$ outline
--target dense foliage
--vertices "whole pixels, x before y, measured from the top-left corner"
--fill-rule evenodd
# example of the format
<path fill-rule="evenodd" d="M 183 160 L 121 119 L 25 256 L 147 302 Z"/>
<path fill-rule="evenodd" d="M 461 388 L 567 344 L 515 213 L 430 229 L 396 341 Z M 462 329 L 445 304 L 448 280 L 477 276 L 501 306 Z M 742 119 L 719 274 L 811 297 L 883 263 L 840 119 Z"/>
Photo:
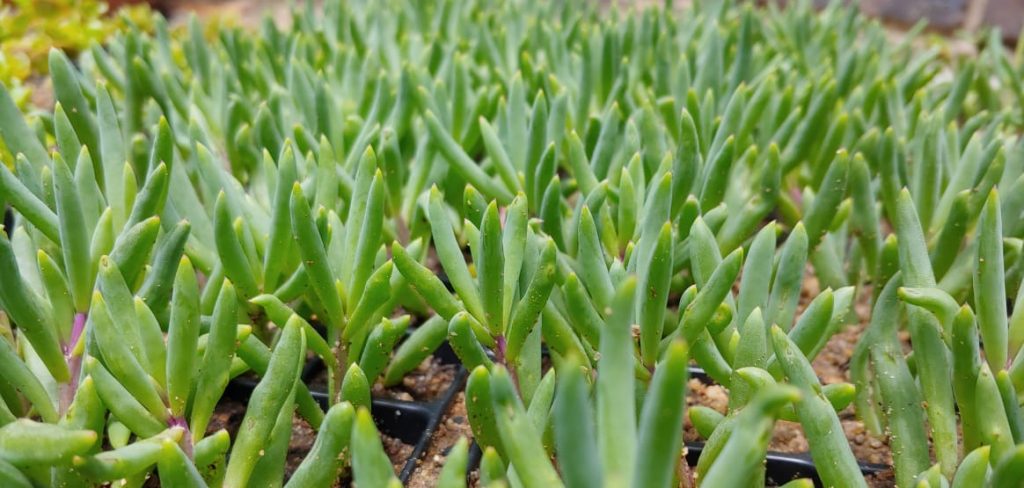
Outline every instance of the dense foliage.
<path fill-rule="evenodd" d="M 466 405 L 475 440 L 483 449 L 479 478 L 484 486 L 763 486 L 767 446 L 777 418 L 800 422 L 822 481 L 829 486 L 867 486 L 836 414 L 851 404 L 869 432 L 888 433 L 898 486 L 1014 486 L 1024 471 L 1024 307 L 1013 307 L 1024 295 L 1024 148 L 1017 134 L 1024 123 L 1021 56 L 1004 51 L 997 32 L 979 42 L 979 54 L 957 58 L 942 41 L 891 33 L 838 4 L 817 12 L 801 1 L 785 9 L 702 1 L 684 10 L 601 11 L 590 2 L 329 1 L 297 8 L 287 29 L 267 21 L 258 34 L 224 27 L 210 43 L 196 20 L 179 36 L 156 18 L 152 36 L 133 29 L 71 60 L 58 49 L 48 54 L 57 107 L 23 118 L 7 89 L 0 93 L 0 134 L 15 163 L 0 167 L 0 198 L 14 209 L 14 222 L 0 237 L 0 400 L 0 478 L 5 486 L 86 486 L 119 480 L 138 487 L 155 471 L 164 486 L 280 486 L 295 411 L 319 431 L 316 445 L 287 482 L 289 486 L 329 486 L 348 472 L 360 487 L 398 485 L 368 410 L 374 383 L 396 384 L 446 340 L 467 368 Z M 726 414 L 695 408 L 689 416 L 707 442 L 692 469 L 681 458 L 687 374 L 692 362 L 731 392 Z M 260 375 L 237 438 L 207 428 L 229 380 L 246 372 Z M 810 364 L 836 333 L 864 318 L 846 383 L 822 384 Z M 309 354 L 327 365 L 329 405 L 326 414 L 299 376 Z M 468 444 L 455 447 L 438 485 L 463 486 Z"/>

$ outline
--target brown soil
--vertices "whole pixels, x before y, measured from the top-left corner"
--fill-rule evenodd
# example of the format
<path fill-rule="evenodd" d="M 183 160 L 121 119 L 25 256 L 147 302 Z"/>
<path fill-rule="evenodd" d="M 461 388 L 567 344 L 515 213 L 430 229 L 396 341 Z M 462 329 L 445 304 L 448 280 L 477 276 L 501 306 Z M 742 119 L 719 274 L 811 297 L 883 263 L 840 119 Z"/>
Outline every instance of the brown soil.
<path fill-rule="evenodd" d="M 311 449 L 315 441 L 317 433 L 302 417 L 296 414 L 293 420 L 292 435 L 289 445 L 285 466 L 285 481 L 287 481 L 299 466 Z M 224 398 L 217 406 L 210 421 L 207 432 L 212 433 L 223 429 L 227 430 L 232 440 L 236 439 L 239 428 L 244 418 L 246 410 L 246 404 L 233 398 Z M 414 446 L 403 442 L 399 439 L 382 434 L 382 441 L 385 451 L 392 463 L 396 474 L 400 472 L 408 458 L 414 450 Z M 350 480 L 344 475 L 335 486 L 349 486 Z"/>
<path fill-rule="evenodd" d="M 453 364 L 442 364 L 439 358 L 431 356 L 406 375 L 399 384 L 387 387 L 378 382 L 372 387 L 372 397 L 377 398 L 406 401 L 431 402 L 441 397 L 450 387 L 456 374 L 457 366 Z M 327 371 L 322 368 L 307 382 L 311 391 L 327 391 Z"/>
<path fill-rule="evenodd" d="M 285 480 L 290 479 L 303 460 L 310 451 L 316 438 L 317 433 L 305 420 L 296 414 L 293 419 L 292 426 L 292 434 L 286 457 L 285 468 Z"/>
<path fill-rule="evenodd" d="M 839 413 L 840 420 L 855 457 L 862 462 L 877 464 L 892 464 L 892 458 L 887 438 L 876 436 L 866 431 L 862 422 L 855 418 L 851 406 Z M 849 327 L 832 339 L 815 362 L 815 368 L 824 383 L 829 383 L 846 380 L 845 368 L 859 332 L 858 327 Z M 776 423 L 769 446 L 770 451 L 785 453 L 807 453 L 810 447 L 799 423 L 780 420 Z M 691 379 L 688 384 L 687 406 L 700 405 L 709 407 L 724 414 L 728 405 L 728 390 L 720 385 L 707 385 L 697 379 Z M 894 486 L 890 470 L 868 478 L 869 485 L 873 488 L 888 488 Z M 687 417 L 684 426 L 684 438 L 688 443 L 702 440 Z"/>
<path fill-rule="evenodd" d="M 423 457 L 417 461 L 417 467 L 406 486 L 410 488 L 428 488 L 435 485 L 447 459 L 447 453 L 462 437 L 473 438 L 466 411 L 464 393 L 460 392 L 449 407 L 437 428 Z"/>
<path fill-rule="evenodd" d="M 896 488 L 896 483 L 894 471 L 889 470 L 865 477 L 869 487 L 874 488 Z"/>
<path fill-rule="evenodd" d="M 397 438 L 391 437 L 383 433 L 381 436 L 384 449 L 386 453 L 391 461 L 395 471 L 396 475 L 400 473 L 404 466 L 407 460 L 413 453 L 415 446 L 408 444 Z"/>
<path fill-rule="evenodd" d="M 408 401 L 415 401 L 426 402 L 433 401 L 441 397 L 451 386 L 456 374 L 457 366 L 453 364 L 442 364 L 438 358 L 431 356 L 425 360 L 413 370 L 407 373 L 400 384 L 385 388 L 380 382 L 375 384 L 372 392 L 374 397 Z"/>
<path fill-rule="evenodd" d="M 415 449 L 413 445 L 407 444 L 399 439 L 391 437 L 385 434 L 381 434 L 382 444 L 385 452 L 392 464 L 396 476 L 399 475 L 406 461 Z M 351 477 L 351 473 L 345 468 L 339 480 L 333 487 L 351 487 L 355 486 Z"/>
<path fill-rule="evenodd" d="M 827 384 L 849 381 L 848 371 L 850 359 L 862 332 L 870 317 L 870 289 L 861 290 L 853 309 L 857 317 L 856 323 L 846 327 L 834 335 L 812 363 L 813 367 L 822 383 Z M 855 416 L 851 406 L 839 413 L 842 426 L 856 458 L 863 462 L 892 465 L 892 458 L 887 437 L 870 434 Z M 804 453 L 809 451 L 808 442 L 799 423 L 779 420 L 775 426 L 768 450 L 783 453 Z M 728 406 L 728 390 L 720 385 L 707 385 L 696 379 L 691 379 L 688 385 L 687 406 L 704 405 L 724 414 Z M 820 291 L 819 282 L 809 267 L 805 274 L 804 285 L 798 306 L 797 318 Z M 868 477 L 869 486 L 873 488 L 888 488 L 894 486 L 892 471 L 888 471 Z M 684 427 L 684 439 L 689 442 L 701 440 L 687 416 Z"/>
<path fill-rule="evenodd" d="M 301 463 L 310 450 L 316 438 L 316 432 L 303 418 L 296 414 L 293 419 L 292 428 L 292 434 L 285 463 L 285 480 L 289 479 Z M 236 439 L 238 431 L 246 412 L 246 404 L 233 398 L 224 398 L 217 407 L 214 412 L 207 430 L 208 434 L 223 429 L 227 430 L 232 440 Z"/>
<path fill-rule="evenodd" d="M 407 487 L 426 487 L 434 485 L 445 463 L 447 451 L 463 436 L 472 439 L 472 434 L 465 411 L 464 393 L 460 392 L 448 409 L 433 436 L 426 452 L 419 461 Z M 823 384 L 849 381 L 848 372 L 849 360 L 870 314 L 868 302 L 871 290 L 862 290 L 855 308 L 858 319 L 856 324 L 845 327 L 833 337 L 812 363 Z M 374 397 L 410 401 L 429 401 L 437 399 L 452 385 L 458 367 L 442 364 L 436 357 L 430 357 L 407 375 L 401 384 L 386 388 L 378 383 L 373 388 Z M 860 461 L 877 464 L 892 464 L 887 438 L 871 435 L 853 413 L 851 406 L 840 413 L 840 420 L 855 455 Z M 800 425 L 794 422 L 778 421 L 768 450 L 784 453 L 804 453 L 808 451 L 808 443 Z M 728 390 L 722 386 L 705 384 L 696 378 L 688 382 L 687 406 L 703 405 L 724 413 L 728 405 Z M 291 475 L 311 446 L 316 435 L 303 420 L 297 416 L 285 474 Z M 245 405 L 227 398 L 219 407 L 210 423 L 210 432 L 226 427 L 233 439 L 245 412 Z M 398 473 L 415 447 L 384 435 L 384 448 Z M 819 290 L 818 281 L 808 272 L 798 309 L 798 316 Z M 871 488 L 895 487 L 892 470 L 866 477 Z M 702 441 L 687 416 L 684 427 L 684 438 L 687 442 Z M 320 371 L 309 384 L 313 388 L 325 386 L 326 373 Z M 478 474 L 475 470 L 470 476 L 470 486 L 478 485 Z M 347 487 L 347 479 L 340 484 Z"/>
<path fill-rule="evenodd" d="M 855 311 L 859 319 L 857 324 L 846 327 L 834 336 L 814 361 L 813 366 L 824 384 L 849 381 L 847 371 L 851 355 L 869 316 L 869 307 L 866 297 L 870 297 L 870 290 L 861 291 L 862 299 L 855 304 Z M 436 480 L 444 463 L 444 451 L 456 442 L 460 435 L 473 437 L 468 423 L 459 423 L 457 419 L 464 419 L 464 398 L 461 392 L 451 407 L 438 430 L 426 455 L 419 465 L 409 485 L 414 487 L 431 486 Z M 892 460 L 887 438 L 868 434 L 850 407 L 840 413 L 840 419 L 845 433 L 855 455 L 859 461 L 878 464 L 891 464 Z M 771 451 L 785 453 L 806 453 L 810 447 L 800 425 L 794 422 L 779 421 L 776 425 L 769 447 Z M 728 405 L 728 390 L 722 386 L 705 384 L 692 378 L 688 384 L 687 406 L 699 405 L 708 406 L 724 414 Z M 895 486 L 892 470 L 866 477 L 871 488 L 891 488 Z M 817 280 L 809 275 L 797 312 L 801 314 L 805 306 L 818 292 Z M 688 442 L 701 441 L 699 436 L 687 417 L 684 428 L 684 439 Z M 470 476 L 470 486 L 474 486 L 478 473 L 474 471 Z"/>
<path fill-rule="evenodd" d="M 239 427 L 245 415 L 246 409 L 246 404 L 233 398 L 228 397 L 224 397 L 217 406 L 214 411 L 207 428 L 207 436 L 222 429 L 227 430 L 232 440 L 236 438 Z"/>
<path fill-rule="evenodd" d="M 850 381 L 848 373 L 850 359 L 863 330 L 860 325 L 853 325 L 844 328 L 835 334 L 814 360 L 812 365 L 823 385 Z"/>

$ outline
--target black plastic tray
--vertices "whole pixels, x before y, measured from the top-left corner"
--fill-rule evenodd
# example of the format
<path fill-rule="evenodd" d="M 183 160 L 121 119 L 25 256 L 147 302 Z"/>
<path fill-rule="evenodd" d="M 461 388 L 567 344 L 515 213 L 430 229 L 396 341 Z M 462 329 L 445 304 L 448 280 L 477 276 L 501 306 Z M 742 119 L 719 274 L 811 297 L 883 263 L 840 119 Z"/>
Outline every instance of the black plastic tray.
<path fill-rule="evenodd" d="M 817 487 L 824 487 L 813 461 L 808 453 L 789 453 L 769 452 L 766 457 L 766 485 L 773 486 L 781 485 L 796 479 L 807 478 L 811 479 Z M 686 443 L 686 456 L 689 466 L 696 466 L 704 446 L 703 442 Z M 467 475 L 478 468 L 482 455 L 479 445 L 473 442 L 469 455 Z M 865 476 L 879 473 L 890 469 L 889 465 L 858 462 L 861 472 Z M 690 365 L 689 370 L 689 378 L 696 379 L 707 384 L 714 384 L 713 380 L 699 367 Z"/>
<path fill-rule="evenodd" d="M 433 436 L 445 413 L 459 392 L 463 389 L 468 374 L 446 341 L 433 354 L 441 364 L 458 366 L 452 382 L 443 394 L 431 401 L 409 401 L 373 398 L 372 403 L 372 413 L 378 428 L 381 432 L 415 447 L 398 474 L 403 484 L 408 482 L 417 467 L 418 462 L 429 447 Z M 823 486 L 814 463 L 808 453 L 788 453 L 768 452 L 766 459 L 766 483 L 770 485 L 780 485 L 795 479 L 810 478 L 816 486 Z M 247 398 L 256 384 L 256 379 L 249 377 L 240 377 L 231 382 L 225 395 Z M 307 384 L 323 369 L 323 365 L 317 358 L 307 364 L 301 377 Z M 467 467 L 467 476 L 478 468 L 482 453 L 478 445 L 472 442 Z M 703 448 L 703 443 L 686 443 L 688 464 L 695 466 Z M 876 474 L 891 469 L 889 465 L 860 462 L 859 466 L 864 475 Z M 689 377 L 707 384 L 716 384 L 701 368 L 690 365 Z M 311 394 L 325 409 L 329 404 L 327 392 L 310 387 Z"/>
<path fill-rule="evenodd" d="M 809 454 L 801 453 L 793 454 L 769 452 L 766 457 L 766 486 L 779 486 L 796 479 L 807 478 L 811 479 L 816 487 L 824 487 L 814 463 Z M 704 443 L 686 443 L 686 454 L 687 462 L 691 467 L 696 466 L 703 449 Z M 482 456 L 482 451 L 474 441 L 470 451 L 467 476 L 478 467 Z M 886 465 L 859 463 L 862 474 L 866 476 L 875 474 L 891 469 Z"/>
<path fill-rule="evenodd" d="M 818 474 L 816 467 L 809 454 L 803 453 L 786 453 L 768 452 L 766 459 L 766 485 L 781 485 L 793 480 L 803 478 L 810 478 L 818 488 L 824 486 Z M 691 466 L 695 466 L 703 450 L 704 443 L 686 443 L 687 450 L 686 455 L 687 461 Z M 879 473 L 888 469 L 890 466 L 864 463 L 859 463 L 861 473 L 866 476 Z"/>
<path fill-rule="evenodd" d="M 403 484 L 408 482 L 416 468 L 419 460 L 429 447 L 434 433 L 455 397 L 463 389 L 468 373 L 463 367 L 446 341 L 432 354 L 443 365 L 456 365 L 457 367 L 452 383 L 441 395 L 430 401 L 409 401 L 372 398 L 371 412 L 379 431 L 414 447 L 412 453 L 407 457 L 399 474 L 399 478 Z M 247 399 L 258 382 L 257 378 L 245 376 L 231 380 L 224 396 L 239 399 Z M 302 373 L 302 379 L 308 386 L 311 381 L 324 367 L 318 358 L 308 362 Z M 326 410 L 329 406 L 330 402 L 326 391 L 310 386 L 310 395 Z"/>
<path fill-rule="evenodd" d="M 814 463 L 809 453 L 782 453 L 770 451 L 767 455 L 766 462 L 766 483 L 772 485 L 780 485 L 798 478 L 810 478 L 817 487 L 824 486 L 819 476 Z M 888 465 L 862 462 L 858 460 L 858 464 L 862 473 L 866 476 L 883 472 L 892 468 Z M 687 462 L 695 466 L 705 443 L 697 442 L 695 443 L 687 443 Z M 699 367 L 691 365 L 689 369 L 689 377 L 710 385 L 717 383 Z"/>

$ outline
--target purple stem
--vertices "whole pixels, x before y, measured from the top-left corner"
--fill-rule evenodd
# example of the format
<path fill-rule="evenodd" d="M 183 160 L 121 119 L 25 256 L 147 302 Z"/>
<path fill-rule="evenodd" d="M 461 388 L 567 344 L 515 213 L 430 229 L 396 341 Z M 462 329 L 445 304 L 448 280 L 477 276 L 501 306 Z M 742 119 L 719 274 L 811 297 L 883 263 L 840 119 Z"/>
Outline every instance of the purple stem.
<path fill-rule="evenodd" d="M 168 426 L 172 428 L 177 427 L 182 428 L 184 432 L 180 443 L 179 443 L 189 460 L 193 458 L 193 445 L 192 436 L 187 421 L 183 418 L 172 416 L 168 420 Z"/>
<path fill-rule="evenodd" d="M 495 353 L 496 359 L 499 364 L 506 365 L 506 353 L 507 343 L 505 338 L 502 334 L 496 337 L 496 349 Z"/>
<path fill-rule="evenodd" d="M 77 390 L 81 370 L 82 356 L 74 354 L 74 350 L 82 336 L 87 319 L 87 313 L 76 313 L 73 320 L 73 325 L 70 338 L 68 342 L 62 345 L 62 349 L 70 374 L 69 382 L 65 385 L 61 385 L 60 390 L 60 413 L 65 413 L 70 406 Z"/>
<path fill-rule="evenodd" d="M 69 345 L 65 347 L 65 355 L 68 356 L 81 337 L 87 320 L 87 313 L 76 313 L 74 319 L 72 331 Z"/>

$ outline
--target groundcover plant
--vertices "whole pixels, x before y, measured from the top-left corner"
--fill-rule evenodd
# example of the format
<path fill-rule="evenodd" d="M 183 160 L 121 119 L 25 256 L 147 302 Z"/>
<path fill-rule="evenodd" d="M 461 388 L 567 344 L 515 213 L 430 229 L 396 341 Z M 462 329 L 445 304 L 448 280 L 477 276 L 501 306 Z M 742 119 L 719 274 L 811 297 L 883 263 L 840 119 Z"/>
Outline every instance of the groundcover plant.
<path fill-rule="evenodd" d="M 433 484 L 497 486 L 812 486 L 812 479 L 779 479 L 765 463 L 777 419 L 795 423 L 806 438 L 817 481 L 826 486 L 1017 487 L 1024 478 L 1024 286 L 1024 146 L 1017 135 L 1024 124 L 1024 49 L 1005 50 L 998 32 L 976 39 L 968 55 L 915 31 L 893 34 L 838 3 L 818 11 L 799 1 L 785 8 L 704 1 L 679 10 L 607 8 L 587 2 L 331 0 L 297 6 L 287 27 L 268 21 L 256 32 L 226 27 L 209 35 L 197 20 L 175 31 L 156 17 L 152 36 L 132 28 L 74 58 L 53 50 L 48 58 L 56 106 L 22 115 L 7 89 L 0 91 L 0 198 L 10 209 L 0 240 L 0 481 L 3 486 L 377 486 L 400 485 L 370 411 L 377 386 L 397 385 L 446 341 L 466 368 L 465 407 L 480 461 L 470 463 L 470 439 L 455 443 Z M 865 476 L 840 420 L 853 417 L 891 449 L 891 477 Z M 232 379 L 256 378 L 237 435 L 211 425 Z M 856 342 L 842 362 L 844 381 L 819 379 L 816 357 L 851 329 Z M 728 391 L 727 406 L 685 406 L 692 367 Z M 317 431 L 315 442 L 296 465 L 287 463 L 296 414 Z M 302 374 L 310 360 L 323 363 L 327 393 L 316 397 Z M 684 428 L 704 438 L 699 455 L 687 463 Z"/>

